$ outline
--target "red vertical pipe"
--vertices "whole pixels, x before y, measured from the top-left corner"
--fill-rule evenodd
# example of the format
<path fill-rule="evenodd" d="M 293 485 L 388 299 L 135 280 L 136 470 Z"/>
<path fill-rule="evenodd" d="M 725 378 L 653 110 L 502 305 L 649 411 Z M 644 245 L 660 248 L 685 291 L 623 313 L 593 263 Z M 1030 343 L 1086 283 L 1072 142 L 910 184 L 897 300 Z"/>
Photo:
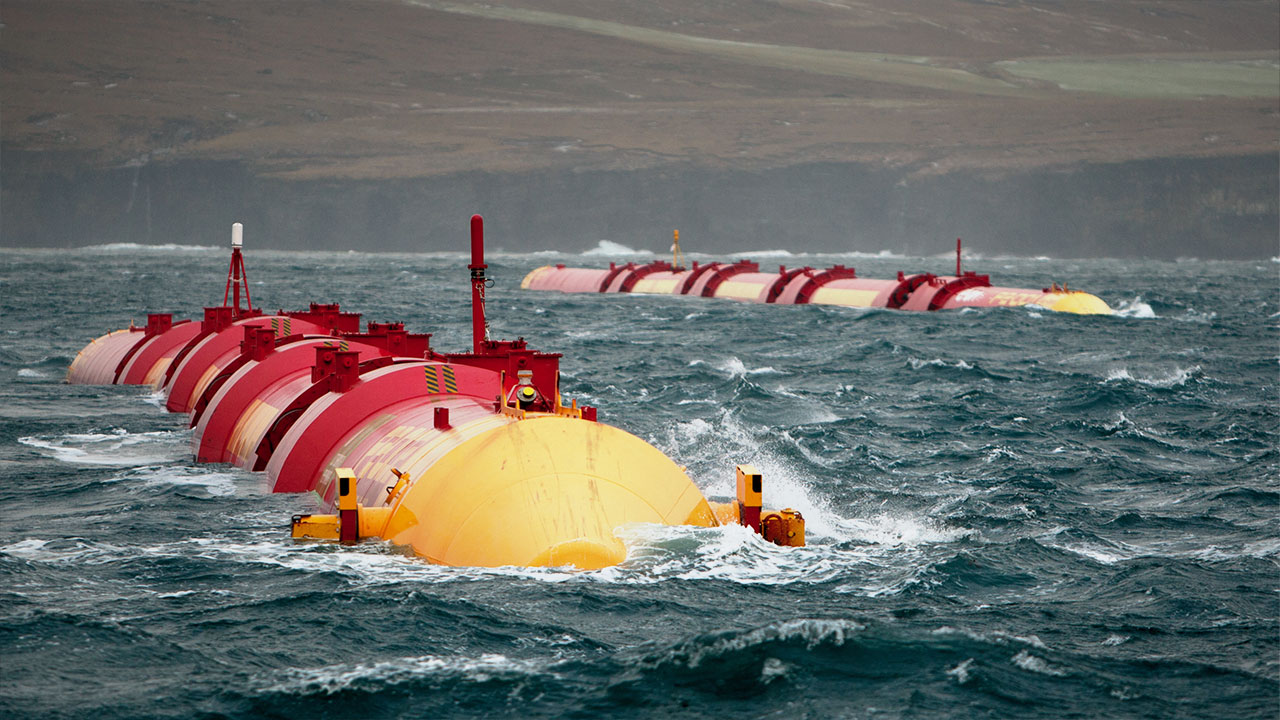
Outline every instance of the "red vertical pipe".
<path fill-rule="evenodd" d="M 233 250 L 231 263 L 233 276 L 231 281 L 233 286 L 234 309 L 236 317 L 240 315 L 240 282 L 241 252 L 239 248 L 234 248 Z"/>
<path fill-rule="evenodd" d="M 472 261 L 469 267 L 471 272 L 472 298 L 473 351 L 478 354 L 482 351 L 483 342 L 489 339 L 485 312 L 485 270 L 487 266 L 484 262 L 483 218 L 478 214 L 471 216 L 471 251 Z"/>
<path fill-rule="evenodd" d="M 247 278 L 247 272 L 244 265 L 243 254 L 237 250 L 238 257 L 240 278 L 243 284 L 245 299 L 246 310 L 250 312 L 253 308 Z M 238 299 L 237 306 L 238 308 Z"/>

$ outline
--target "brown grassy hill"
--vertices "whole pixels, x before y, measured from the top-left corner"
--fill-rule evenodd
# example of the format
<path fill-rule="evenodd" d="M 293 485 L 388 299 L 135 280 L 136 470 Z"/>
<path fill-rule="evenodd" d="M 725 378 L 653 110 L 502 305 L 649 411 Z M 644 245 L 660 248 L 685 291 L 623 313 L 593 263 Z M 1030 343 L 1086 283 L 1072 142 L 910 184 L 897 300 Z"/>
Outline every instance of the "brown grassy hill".
<path fill-rule="evenodd" d="M 570 165 L 611 168 L 649 166 L 675 158 L 728 166 L 785 165 L 817 159 L 998 166 L 1104 159 L 1235 154 L 1276 150 L 1279 5 L 1273 2 L 894 2 L 603 2 L 592 0 L 471 4 L 416 2 L 186 2 L 10 0 L 3 5 L 3 140 L 14 148 L 89 149 L 111 163 L 143 155 L 250 158 L 267 171 L 306 176 L 403 177 L 479 168 L 501 170 Z M 1035 56 L 1093 63 L 1097 74 L 1113 73 L 1120 58 L 1138 59 L 1150 67 L 1124 94 L 1070 91 L 1011 72 L 1007 62 Z M 1216 67 L 1239 76 L 1263 97 L 1229 97 L 1228 79 L 1195 76 Z M 1150 92 L 1157 80 L 1190 75 L 1181 93 Z"/>
<path fill-rule="evenodd" d="M 7 0 L 0 8 L 0 139 L 11 161 L 5 179 L 12 207 L 37 168 L 56 168 L 56 157 L 74 158 L 78 167 L 104 169 L 199 161 L 238 162 L 254 177 L 293 181 L 394 181 L 448 177 L 460 173 L 629 172 L 678 168 L 755 173 L 817 163 L 854 163 L 922 178 L 964 170 L 1014 172 L 1101 162 L 1179 158 L 1211 159 L 1274 155 L 1280 135 L 1280 4 L 1265 1 L 1115 0 L 1110 2 L 917 0 L 720 0 L 712 2 L 593 0 L 493 0 L 483 3 L 382 0 L 307 2 L 259 0 Z"/>

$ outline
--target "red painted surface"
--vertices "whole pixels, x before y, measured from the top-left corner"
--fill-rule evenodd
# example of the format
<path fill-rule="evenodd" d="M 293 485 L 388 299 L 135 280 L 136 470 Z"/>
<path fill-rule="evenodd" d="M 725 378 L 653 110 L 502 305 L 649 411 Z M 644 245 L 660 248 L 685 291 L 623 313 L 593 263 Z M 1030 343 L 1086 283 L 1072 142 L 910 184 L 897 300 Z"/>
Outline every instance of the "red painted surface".
<path fill-rule="evenodd" d="M 272 454 L 265 469 L 274 482 L 275 492 L 305 492 L 313 489 L 330 457 L 353 433 L 361 428 L 376 414 L 386 413 L 389 406 L 407 401 L 424 399 L 434 396 L 470 396 L 473 402 L 489 403 L 499 393 L 497 373 L 464 365 L 421 361 L 378 368 L 361 375 L 360 381 L 345 393 L 328 392 L 311 403 L 292 425 Z M 424 425 L 430 426 L 434 418 L 424 418 Z"/>
<path fill-rule="evenodd" d="M 742 273 L 755 273 L 759 271 L 758 264 L 746 261 L 740 261 L 729 265 L 717 264 L 708 270 L 701 272 L 683 294 L 708 297 L 713 295 L 716 288 L 727 279 Z"/>
<path fill-rule="evenodd" d="M 210 369 L 225 367 L 238 353 L 246 325 L 271 328 L 279 338 L 295 334 L 324 334 L 324 328 L 304 320 L 296 320 L 286 316 L 274 315 L 256 317 L 235 321 L 222 329 L 195 340 L 180 360 L 176 358 L 166 388 L 167 395 L 166 406 L 171 412 L 189 412 L 198 398 L 197 390 L 203 390 L 200 384 Z"/>
<path fill-rule="evenodd" d="M 122 361 L 138 344 L 146 341 L 144 328 L 130 328 L 112 332 L 97 338 L 80 351 L 68 372 L 67 382 L 75 384 L 113 384 L 117 369 Z"/>
<path fill-rule="evenodd" d="M 656 261 L 643 265 L 635 265 L 629 264 L 610 281 L 607 292 L 630 292 L 640 279 L 655 273 L 672 270 L 671 264 L 664 261 Z"/>
<path fill-rule="evenodd" d="M 548 271 L 531 277 L 525 287 L 529 289 L 568 292 L 597 292 L 601 290 L 602 284 L 610 273 L 607 269 L 573 268 L 555 267 L 543 268 Z"/>
<path fill-rule="evenodd" d="M 295 336 L 281 341 L 272 353 L 258 360 L 245 356 L 229 367 L 225 380 L 206 389 L 197 405 L 200 410 L 194 417 L 193 449 L 198 460 L 206 462 L 232 462 L 229 445 L 234 431 L 245 412 L 254 401 L 267 396 L 273 387 L 310 373 L 316 358 L 316 347 L 337 348 L 342 341 L 332 337 L 318 336 L 311 337 Z M 366 360 L 383 354 L 381 349 L 360 343 L 349 343 L 348 348 Z"/>
<path fill-rule="evenodd" d="M 471 424 L 478 420 L 497 418 L 490 404 L 470 395 L 441 395 L 432 397 L 427 401 L 409 400 L 384 406 L 373 421 L 365 423 L 344 442 L 337 446 L 327 467 L 352 467 L 361 477 L 367 466 L 380 462 L 389 464 L 390 457 L 404 457 L 406 448 L 434 446 L 436 451 L 443 453 L 485 429 Z M 376 506 L 385 503 L 386 487 L 396 480 L 388 468 L 384 477 L 370 476 L 373 482 L 365 483 L 358 500 L 368 506 Z M 323 471 L 310 488 L 325 505 L 336 502 L 337 490 L 333 471 Z M 435 424 L 435 415 L 442 411 L 450 415 L 450 428 L 438 428 Z M 436 444 L 443 438 L 449 438 L 444 444 Z M 273 477 L 268 466 L 268 478 Z M 413 430 L 405 434 L 405 428 Z"/>
<path fill-rule="evenodd" d="M 782 291 L 775 302 L 779 304 L 804 304 L 810 301 L 814 292 L 818 289 L 834 281 L 852 279 L 857 277 L 854 268 L 847 268 L 842 265 L 836 265 L 826 270 L 810 270 L 796 276 Z"/>
<path fill-rule="evenodd" d="M 135 351 L 126 361 L 116 379 L 117 384 L 137 385 L 145 383 L 148 375 L 157 363 L 172 359 L 179 349 L 185 345 L 200 332 L 200 323 L 185 320 L 173 325 L 166 331 L 150 338 Z"/>
<path fill-rule="evenodd" d="M 470 221 L 471 243 L 471 264 L 468 266 L 471 272 L 472 298 L 472 331 L 474 351 L 479 354 L 482 342 L 489 339 L 489 333 L 485 310 L 485 296 L 486 284 L 485 271 L 487 266 L 484 262 L 483 219 L 479 214 L 472 216 Z"/>

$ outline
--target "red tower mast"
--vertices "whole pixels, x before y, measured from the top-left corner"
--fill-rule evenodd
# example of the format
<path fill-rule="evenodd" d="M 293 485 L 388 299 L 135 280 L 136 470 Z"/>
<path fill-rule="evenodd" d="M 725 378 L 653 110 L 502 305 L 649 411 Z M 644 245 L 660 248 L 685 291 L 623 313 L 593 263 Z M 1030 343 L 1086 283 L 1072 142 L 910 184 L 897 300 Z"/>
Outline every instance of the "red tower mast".
<path fill-rule="evenodd" d="M 229 295 L 233 298 L 233 318 L 240 318 L 243 314 L 240 307 L 240 293 L 242 284 L 246 302 L 246 312 L 252 310 L 252 306 L 244 263 L 241 250 L 243 242 L 243 225 L 238 222 L 232 225 L 232 253 L 223 304 L 226 308 Z"/>

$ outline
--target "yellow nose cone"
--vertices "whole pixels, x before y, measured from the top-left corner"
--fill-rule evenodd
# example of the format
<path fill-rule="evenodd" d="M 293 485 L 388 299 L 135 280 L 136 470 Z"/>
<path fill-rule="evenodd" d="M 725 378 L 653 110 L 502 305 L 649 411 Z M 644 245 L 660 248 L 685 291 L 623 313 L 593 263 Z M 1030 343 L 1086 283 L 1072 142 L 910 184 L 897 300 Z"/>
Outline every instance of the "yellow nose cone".
<path fill-rule="evenodd" d="M 585 570 L 593 570 L 620 564 L 626 557 L 627 553 L 625 545 L 615 537 L 607 542 L 589 539 L 577 539 L 564 542 L 549 548 L 534 559 L 530 565 L 553 567 L 572 566 Z"/>
<path fill-rule="evenodd" d="M 392 508 L 384 536 L 395 543 L 408 546 L 431 561 L 454 566 L 565 566 L 593 569 L 617 564 L 626 558 L 626 548 L 613 533 L 616 527 L 630 523 L 711 524 L 715 521 L 704 497 L 680 467 L 651 445 L 619 429 L 600 423 L 552 415 L 539 414 L 486 429 L 442 454 L 426 453 L 420 466 L 406 469 L 415 479 Z"/>
<path fill-rule="evenodd" d="M 1046 296 L 1044 301 L 1048 308 L 1054 311 L 1078 314 L 1101 314 L 1108 315 L 1113 314 L 1113 310 L 1102 300 L 1096 296 L 1088 293 L 1072 291 L 1065 293 L 1057 293 Z"/>

